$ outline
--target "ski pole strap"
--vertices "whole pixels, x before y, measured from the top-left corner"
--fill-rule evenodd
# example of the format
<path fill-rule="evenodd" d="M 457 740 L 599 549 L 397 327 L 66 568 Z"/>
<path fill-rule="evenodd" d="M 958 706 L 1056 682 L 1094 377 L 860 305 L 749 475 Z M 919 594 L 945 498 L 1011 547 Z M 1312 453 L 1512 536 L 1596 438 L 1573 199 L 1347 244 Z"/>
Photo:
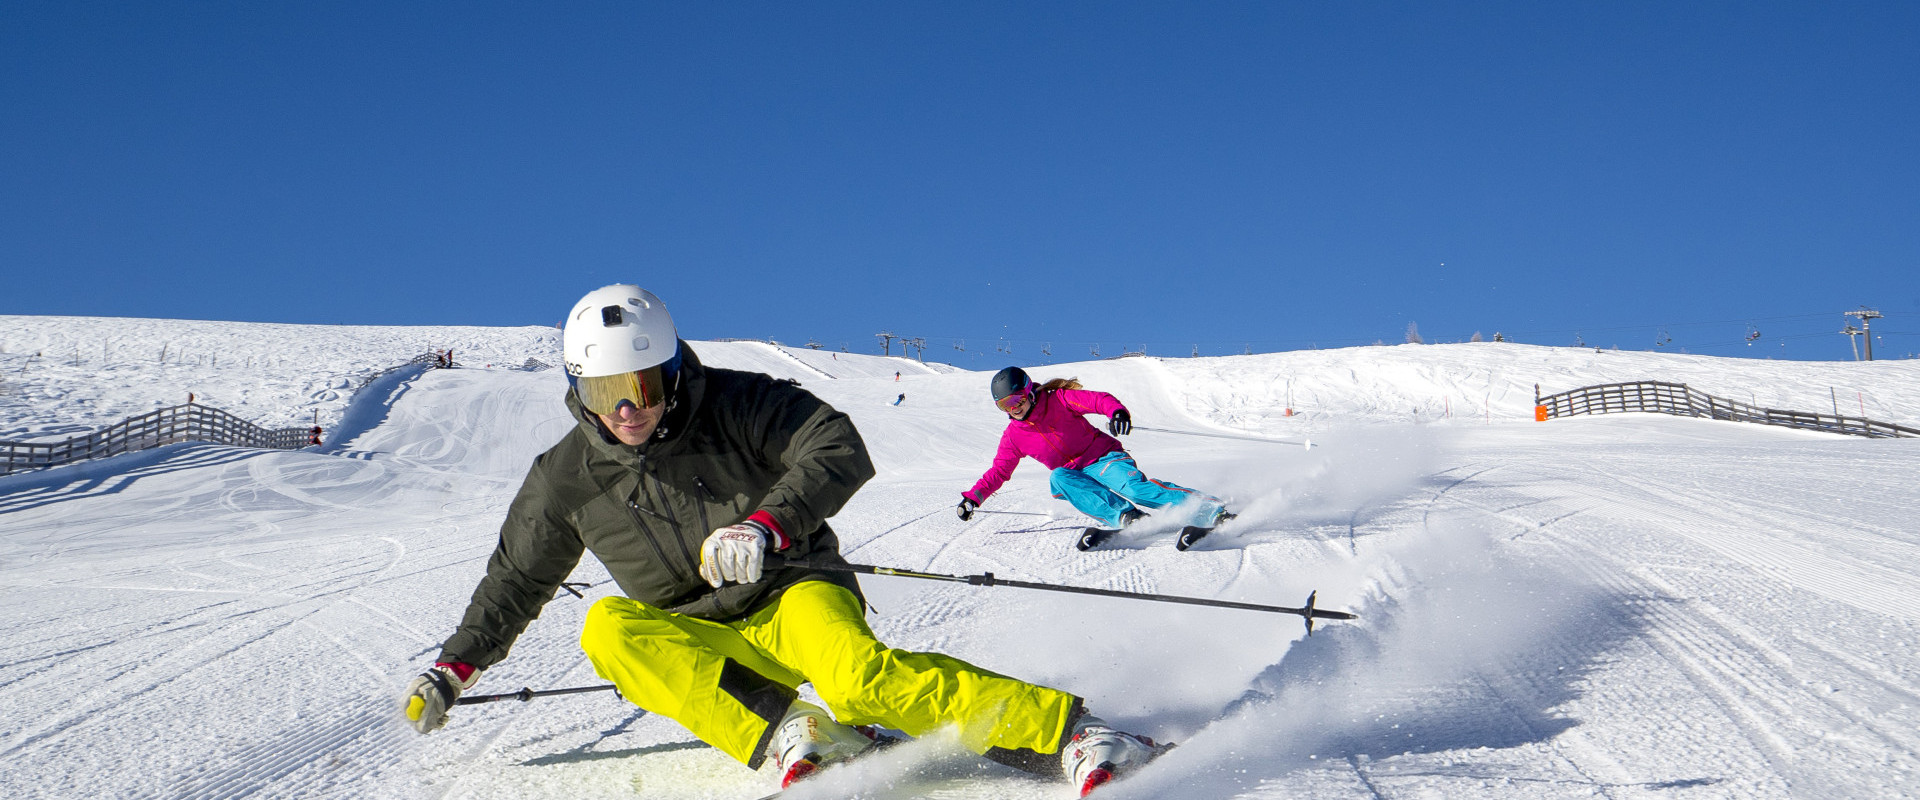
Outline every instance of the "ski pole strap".
<path fill-rule="evenodd" d="M 769 564 L 827 571 L 838 571 L 963 583 L 980 586 L 1001 586 L 1153 601 L 1298 615 L 1305 620 L 1310 635 L 1314 619 L 1351 620 L 1358 616 L 1347 612 L 1318 609 L 1313 606 L 1317 592 L 1310 594 L 1305 606 L 1297 608 L 1219 600 L 1054 584 L 998 578 L 990 572 L 977 575 L 949 575 L 862 564 L 836 564 L 768 556 Z"/>
<path fill-rule="evenodd" d="M 485 703 L 506 700 L 517 700 L 525 702 L 538 697 L 543 697 L 613 690 L 617 693 L 617 687 L 612 684 L 538 691 L 524 687 L 516 692 L 487 695 L 463 696 L 455 700 L 455 705 L 465 705 Z"/>

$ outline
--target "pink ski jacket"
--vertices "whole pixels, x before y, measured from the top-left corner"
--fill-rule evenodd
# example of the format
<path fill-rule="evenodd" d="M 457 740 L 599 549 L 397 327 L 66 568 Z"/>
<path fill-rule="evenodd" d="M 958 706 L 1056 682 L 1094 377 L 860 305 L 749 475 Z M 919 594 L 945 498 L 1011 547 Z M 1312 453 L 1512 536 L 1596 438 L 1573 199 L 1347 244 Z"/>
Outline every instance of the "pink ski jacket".
<path fill-rule="evenodd" d="M 1002 436 L 992 465 L 972 488 L 962 494 L 977 503 L 983 502 L 1010 478 L 1022 457 L 1032 456 L 1050 470 L 1064 467 L 1081 469 L 1111 452 L 1125 449 L 1118 440 L 1094 427 L 1081 415 L 1093 413 L 1109 416 L 1125 408 L 1113 395 L 1098 391 L 1059 389 L 1037 394 L 1026 420 L 1010 420 Z"/>

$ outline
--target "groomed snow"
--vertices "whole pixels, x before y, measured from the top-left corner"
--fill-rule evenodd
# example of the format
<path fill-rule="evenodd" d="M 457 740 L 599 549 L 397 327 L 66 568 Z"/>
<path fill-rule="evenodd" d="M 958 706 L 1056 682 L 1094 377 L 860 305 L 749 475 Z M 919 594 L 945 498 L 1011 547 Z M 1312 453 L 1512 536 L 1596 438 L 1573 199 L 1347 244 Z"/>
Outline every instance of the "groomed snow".
<path fill-rule="evenodd" d="M 963 524 L 950 507 L 986 466 L 1003 420 L 985 399 L 986 374 L 892 358 L 741 342 L 694 342 L 706 362 L 793 378 L 855 418 L 881 471 L 833 522 L 855 562 L 1294 606 L 1316 589 L 1320 606 L 1359 612 L 1359 621 L 1323 624 L 1310 639 L 1293 616 L 868 577 L 875 629 L 894 646 L 939 651 L 1084 695 L 1095 711 L 1127 728 L 1182 743 L 1159 763 L 1101 793 L 1112 798 L 1920 797 L 1920 525 L 1920 440 L 1873 440 L 1647 414 L 1531 422 L 1532 393 L 1622 380 L 1665 379 L 1760 405 L 1920 423 L 1920 362 L 1806 363 L 1495 344 L 1410 345 L 1203 359 L 1136 358 L 1038 368 L 1120 396 L 1145 428 L 1313 440 L 1316 448 L 1141 430 L 1126 442 L 1148 474 L 1231 497 L 1242 517 L 1184 554 L 1151 525 L 1091 554 L 1070 547 L 1081 520 L 1049 498 L 1042 468 L 1025 463 L 983 515 Z M 456 625 L 528 461 L 565 432 L 564 377 L 525 362 L 559 363 L 553 329 L 381 328 L 0 316 L 0 439 L 56 439 L 195 397 L 268 426 L 323 423 L 327 445 L 293 453 L 188 444 L 0 479 L 0 793 L 4 797 L 757 798 L 774 783 L 606 693 L 460 708 L 446 730 L 420 737 L 399 721 L 396 696 Z M 1072 791 L 979 761 L 934 737 L 821 776 L 790 797 L 1064 798 Z M 600 684 L 575 642 L 587 602 L 614 589 L 590 558 L 575 571 L 588 599 L 561 594 L 475 692 Z M 426 350 L 452 347 L 462 369 L 400 372 L 352 396 L 364 378 Z"/>

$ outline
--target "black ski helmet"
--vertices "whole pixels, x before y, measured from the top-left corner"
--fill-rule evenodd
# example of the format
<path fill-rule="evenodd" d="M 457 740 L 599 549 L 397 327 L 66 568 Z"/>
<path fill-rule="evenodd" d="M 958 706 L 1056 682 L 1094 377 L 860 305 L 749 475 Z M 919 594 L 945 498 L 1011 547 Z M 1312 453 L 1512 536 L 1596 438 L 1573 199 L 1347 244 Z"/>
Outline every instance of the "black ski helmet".
<path fill-rule="evenodd" d="M 993 398 L 996 403 L 1009 396 L 1027 391 L 1032 382 L 1029 376 L 1021 369 L 1017 367 L 1007 367 L 996 373 L 991 382 L 991 389 Z"/>

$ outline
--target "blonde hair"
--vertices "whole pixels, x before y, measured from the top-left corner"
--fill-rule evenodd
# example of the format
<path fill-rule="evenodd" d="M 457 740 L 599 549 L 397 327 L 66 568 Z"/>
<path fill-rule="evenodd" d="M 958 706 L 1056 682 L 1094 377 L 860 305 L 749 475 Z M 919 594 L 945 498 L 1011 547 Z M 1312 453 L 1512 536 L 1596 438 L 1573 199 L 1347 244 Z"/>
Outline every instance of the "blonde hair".
<path fill-rule="evenodd" d="M 1046 392 L 1061 389 L 1078 390 L 1084 388 L 1076 378 L 1057 378 L 1048 381 L 1044 384 L 1038 387 L 1038 392 Z"/>

